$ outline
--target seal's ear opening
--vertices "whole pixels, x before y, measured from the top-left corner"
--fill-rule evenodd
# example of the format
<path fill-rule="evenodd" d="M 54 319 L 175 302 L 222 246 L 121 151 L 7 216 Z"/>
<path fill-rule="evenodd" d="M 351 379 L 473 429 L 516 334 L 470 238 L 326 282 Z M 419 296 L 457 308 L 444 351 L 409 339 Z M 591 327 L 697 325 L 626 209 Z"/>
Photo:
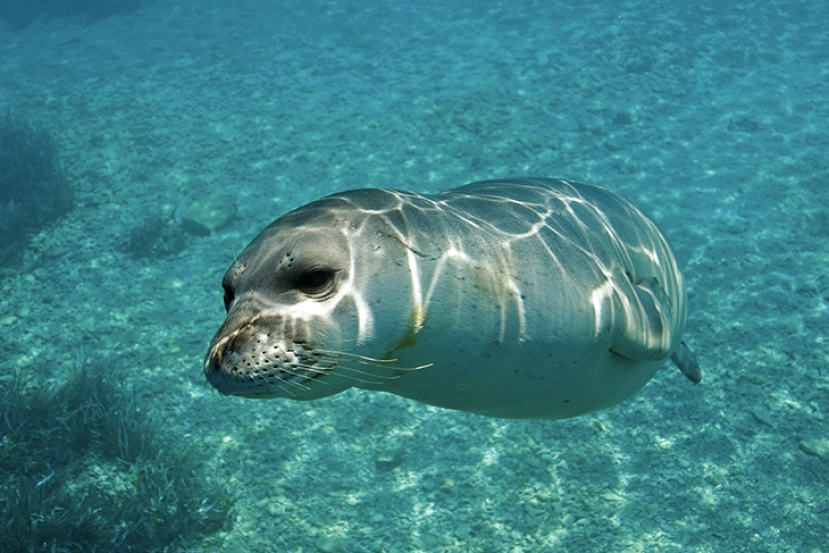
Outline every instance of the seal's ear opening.
<path fill-rule="evenodd" d="M 226 312 L 229 312 L 230 306 L 235 298 L 235 293 L 233 288 L 229 282 L 226 276 L 222 279 L 222 287 L 224 291 L 223 300 Z"/>

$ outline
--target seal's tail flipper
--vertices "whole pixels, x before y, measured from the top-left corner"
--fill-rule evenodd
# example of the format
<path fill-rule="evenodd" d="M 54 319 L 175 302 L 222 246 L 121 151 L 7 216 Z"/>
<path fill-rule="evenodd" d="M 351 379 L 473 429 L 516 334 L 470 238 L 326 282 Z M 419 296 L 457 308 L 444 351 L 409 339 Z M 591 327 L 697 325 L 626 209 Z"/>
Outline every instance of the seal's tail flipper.
<path fill-rule="evenodd" d="M 689 380 L 694 383 L 700 383 L 702 379 L 702 374 L 698 363 L 694 355 L 685 343 L 681 341 L 679 348 L 675 351 L 671 357 L 672 361 Z"/>

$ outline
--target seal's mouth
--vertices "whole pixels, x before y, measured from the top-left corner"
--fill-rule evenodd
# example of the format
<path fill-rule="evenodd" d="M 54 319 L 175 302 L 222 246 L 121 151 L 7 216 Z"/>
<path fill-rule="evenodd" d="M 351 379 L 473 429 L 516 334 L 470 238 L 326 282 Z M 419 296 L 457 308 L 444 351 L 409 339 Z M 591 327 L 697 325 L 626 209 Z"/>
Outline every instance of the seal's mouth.
<path fill-rule="evenodd" d="M 230 339 L 218 343 L 211 349 L 205 362 L 204 373 L 209 383 L 222 394 L 256 398 L 281 397 L 300 397 L 307 394 L 310 389 L 310 383 L 330 372 L 337 364 L 333 362 L 325 362 L 323 357 L 306 348 L 307 344 L 293 343 L 286 345 L 263 344 L 257 348 L 232 349 L 231 345 L 237 341 Z"/>
<path fill-rule="evenodd" d="M 316 328 L 312 334 L 308 321 L 279 316 L 243 316 L 232 311 L 213 339 L 204 362 L 204 374 L 209 383 L 222 394 L 259 399 L 282 397 L 298 400 L 309 400 L 333 395 L 351 387 L 383 389 L 388 381 L 396 379 L 406 372 L 420 370 L 433 365 L 429 363 L 407 367 L 388 356 L 381 359 L 365 356 L 353 351 L 353 344 L 336 340 L 329 327 Z M 326 344 L 308 339 L 311 334 L 325 337 L 329 348 L 335 343 L 340 349 L 326 349 Z"/>
<path fill-rule="evenodd" d="M 336 360 L 317 352 L 308 339 L 307 325 L 296 321 L 287 321 L 282 317 L 258 317 L 232 328 L 229 317 L 212 341 L 204 365 L 204 373 L 209 383 L 223 395 L 235 395 L 254 398 L 287 397 L 302 399 L 308 396 L 314 382 L 332 371 L 337 365 Z"/>

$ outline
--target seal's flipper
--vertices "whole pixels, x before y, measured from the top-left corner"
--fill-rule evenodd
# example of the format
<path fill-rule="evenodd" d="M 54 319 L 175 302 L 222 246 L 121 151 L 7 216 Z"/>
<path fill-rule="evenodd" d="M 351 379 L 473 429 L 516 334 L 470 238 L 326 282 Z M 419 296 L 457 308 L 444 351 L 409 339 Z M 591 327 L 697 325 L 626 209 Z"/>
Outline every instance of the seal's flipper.
<path fill-rule="evenodd" d="M 685 343 L 681 341 L 680 346 L 677 350 L 671 357 L 672 361 L 691 382 L 696 383 L 700 383 L 702 379 L 702 374 L 698 363 L 694 355 Z"/>
<path fill-rule="evenodd" d="M 633 285 L 636 297 L 624 297 L 620 307 L 624 321 L 614 325 L 619 331 L 615 336 L 610 349 L 614 352 L 637 361 L 655 361 L 667 359 L 670 354 L 673 336 L 671 318 L 672 313 L 671 300 L 656 278 L 648 277 Z"/>

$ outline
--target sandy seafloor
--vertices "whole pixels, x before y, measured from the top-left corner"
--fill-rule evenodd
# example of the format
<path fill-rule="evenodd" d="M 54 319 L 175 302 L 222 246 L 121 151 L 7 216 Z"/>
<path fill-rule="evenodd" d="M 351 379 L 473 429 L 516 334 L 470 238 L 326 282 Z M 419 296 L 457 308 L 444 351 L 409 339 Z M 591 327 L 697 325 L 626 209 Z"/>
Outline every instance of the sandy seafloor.
<path fill-rule="evenodd" d="M 16 367 L 63 375 L 80 353 L 109 352 L 128 368 L 148 417 L 163 421 L 177 439 L 197 444 L 206 461 L 239 495 L 233 528 L 196 548 L 203 552 L 349 552 L 688 551 L 829 552 L 829 156 L 829 5 L 823 2 L 773 1 L 488 2 L 184 1 L 155 0 L 132 14 L 87 23 L 83 18 L 37 21 L 22 31 L 0 28 L 0 108 L 21 111 L 49 124 L 77 190 L 76 208 L 56 226 L 34 237 L 20 267 L 4 269 L 0 282 L 0 367 L 6 376 Z M 393 396 L 354 390 L 313 403 L 227 399 L 210 390 L 199 372 L 207 344 L 223 318 L 220 278 L 235 254 L 277 215 L 327 193 L 366 185 L 434 192 L 476 180 L 517 175 L 557 176 L 596 182 L 631 198 L 665 230 L 686 270 L 691 306 L 686 338 L 704 367 L 704 383 L 696 387 L 668 366 L 635 398 L 605 411 L 568 421 L 507 421 L 436 409 Z M 189 237 L 185 250 L 173 256 L 134 260 L 118 246 L 146 214 L 172 215 L 202 197 L 233 202 L 239 212 L 230 225 L 206 237 Z M 388 456 L 402 462 L 392 470 L 382 470 Z"/>

